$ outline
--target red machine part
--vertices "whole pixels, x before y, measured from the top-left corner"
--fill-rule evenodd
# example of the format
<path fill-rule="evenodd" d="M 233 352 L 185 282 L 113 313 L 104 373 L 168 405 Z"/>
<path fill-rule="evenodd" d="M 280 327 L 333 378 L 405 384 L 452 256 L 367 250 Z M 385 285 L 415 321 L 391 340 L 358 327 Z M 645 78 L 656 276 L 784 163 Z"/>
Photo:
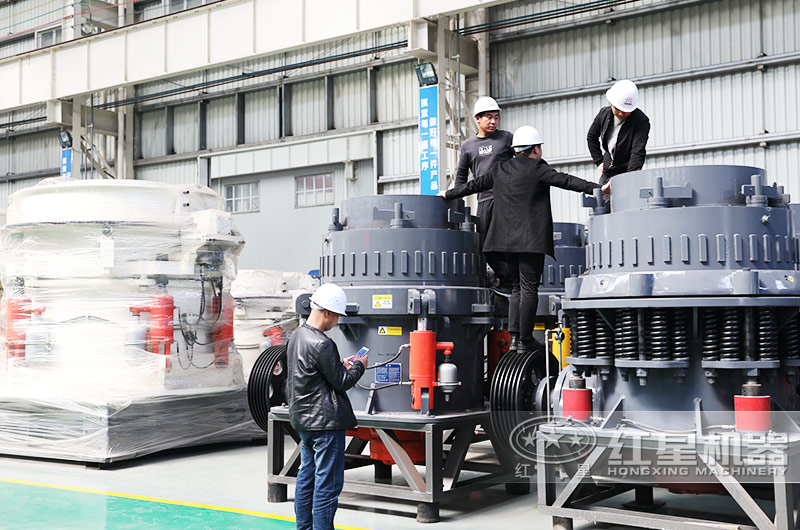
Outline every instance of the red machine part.
<path fill-rule="evenodd" d="M 139 316 L 143 313 L 150 313 L 150 319 L 148 333 L 148 351 L 169 356 L 171 352 L 171 345 L 174 341 L 174 313 L 175 309 L 173 297 L 165 293 L 160 293 L 152 297 L 149 305 L 130 306 L 130 310 L 133 315 Z M 168 356 L 166 365 L 169 372 L 171 366 L 170 359 Z"/>
<path fill-rule="evenodd" d="M 419 330 L 410 332 L 410 348 L 409 375 L 412 382 L 412 409 L 421 410 L 422 394 L 422 389 L 428 389 L 428 406 L 433 409 L 433 388 L 439 385 L 436 381 L 436 351 L 444 350 L 446 355 L 450 355 L 454 347 L 453 342 L 436 342 L 435 332 L 426 330 Z"/>
<path fill-rule="evenodd" d="M 359 428 L 347 430 L 346 434 L 360 439 L 366 441 L 370 441 L 370 457 L 374 460 L 379 460 L 385 464 L 392 465 L 396 463 L 378 434 L 374 429 L 359 427 Z M 424 433 L 395 430 L 393 433 L 411 459 L 416 464 L 420 464 L 425 462 L 425 448 Z"/>
<path fill-rule="evenodd" d="M 212 336 L 214 340 L 214 363 L 217 368 L 225 368 L 229 362 L 229 349 L 230 345 L 233 341 L 233 334 L 234 326 L 233 321 L 235 301 L 233 297 L 228 294 L 213 298 L 213 314 L 220 314 L 219 318 L 214 325 L 212 332 Z M 222 305 L 221 314 L 219 306 L 220 302 Z"/>
<path fill-rule="evenodd" d="M 510 333 L 505 330 L 491 330 L 487 337 L 487 367 L 488 381 L 491 382 L 497 365 L 503 355 L 509 351 L 510 341 Z"/>
<path fill-rule="evenodd" d="M 45 311 L 45 307 L 32 307 L 31 300 L 22 298 L 16 298 L 12 297 L 7 299 L 6 324 L 6 342 L 7 346 L 6 359 L 24 359 L 25 355 L 25 345 L 27 324 L 32 314 L 41 314 Z"/>
<path fill-rule="evenodd" d="M 737 431 L 756 432 L 763 432 L 771 429 L 771 401 L 770 396 L 752 396 L 736 395 L 734 398 L 735 426 Z"/>
<path fill-rule="evenodd" d="M 590 419 L 592 408 L 592 389 L 580 388 L 564 388 L 562 393 L 563 401 L 563 417 L 571 417 L 580 421 L 586 421 Z"/>
<path fill-rule="evenodd" d="M 285 337 L 284 332 L 282 328 L 276 326 L 266 329 L 262 331 L 262 336 L 266 337 L 269 343 L 269 346 L 273 346 L 285 344 Z"/>

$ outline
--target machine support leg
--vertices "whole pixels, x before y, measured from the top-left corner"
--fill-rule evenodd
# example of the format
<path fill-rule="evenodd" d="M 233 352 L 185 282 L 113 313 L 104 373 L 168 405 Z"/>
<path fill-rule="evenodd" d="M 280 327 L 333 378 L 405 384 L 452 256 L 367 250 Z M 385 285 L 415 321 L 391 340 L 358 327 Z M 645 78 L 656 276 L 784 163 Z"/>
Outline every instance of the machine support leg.
<path fill-rule="evenodd" d="M 288 489 L 287 485 L 283 484 L 268 484 L 267 491 L 267 502 L 273 503 L 286 502 L 288 499 Z"/>
<path fill-rule="evenodd" d="M 376 483 L 391 484 L 392 480 L 392 466 L 381 462 L 374 462 L 374 478 Z"/>
<path fill-rule="evenodd" d="M 283 422 L 275 421 L 271 416 L 268 421 L 268 475 L 279 475 L 283 467 L 285 458 L 284 451 L 284 433 Z M 287 491 L 287 485 L 270 483 L 268 478 L 267 491 L 267 502 L 286 502 L 288 498 Z"/>
<path fill-rule="evenodd" d="M 637 486 L 635 489 L 635 499 L 634 501 L 622 504 L 624 507 L 636 510 L 651 511 L 659 508 L 665 504 L 661 501 L 655 502 L 653 494 L 653 487 L 647 486 Z"/>
<path fill-rule="evenodd" d="M 573 530 L 573 519 L 569 518 L 554 516 L 553 519 L 553 530 Z"/>
<path fill-rule="evenodd" d="M 433 502 L 429 503 L 425 502 L 421 502 L 417 504 L 417 514 L 416 521 L 419 523 L 435 523 L 440 521 L 439 508 L 439 502 Z"/>

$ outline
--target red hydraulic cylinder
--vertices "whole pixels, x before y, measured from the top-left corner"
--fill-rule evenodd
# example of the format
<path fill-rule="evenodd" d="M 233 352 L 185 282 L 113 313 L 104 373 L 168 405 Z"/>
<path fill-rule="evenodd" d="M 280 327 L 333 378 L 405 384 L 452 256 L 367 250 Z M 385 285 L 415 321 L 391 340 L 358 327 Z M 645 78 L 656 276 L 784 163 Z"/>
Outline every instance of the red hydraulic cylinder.
<path fill-rule="evenodd" d="M 436 342 L 435 332 L 426 330 L 419 330 L 410 332 L 410 346 L 409 375 L 412 382 L 412 409 L 421 410 L 422 404 L 422 389 L 428 389 L 428 408 L 433 409 L 433 389 L 436 385 L 436 350 L 445 350 L 447 355 L 454 347 L 453 342 Z"/>
<path fill-rule="evenodd" d="M 233 319 L 235 302 L 232 296 L 224 294 L 221 298 L 222 308 L 220 317 L 213 330 L 212 335 L 215 339 L 214 350 L 215 354 L 214 359 L 215 366 L 218 368 L 223 368 L 227 366 L 229 361 L 229 349 L 230 345 L 233 341 Z M 219 298 L 214 298 L 215 312 L 218 310 Z"/>
<path fill-rule="evenodd" d="M 173 296 L 165 293 L 160 293 L 152 297 L 149 305 L 137 306 L 131 306 L 130 311 L 137 316 L 143 313 L 150 313 L 149 334 L 149 339 L 148 343 L 153 353 L 160 353 L 165 355 L 169 355 L 171 350 L 171 345 L 174 341 L 174 313 L 175 309 Z"/>
<path fill-rule="evenodd" d="M 757 432 L 763 432 L 771 430 L 771 401 L 770 396 L 758 396 L 736 395 L 734 398 L 735 422 L 736 431 Z"/>
<path fill-rule="evenodd" d="M 491 382 L 497 365 L 503 355 L 509 351 L 510 341 L 510 333 L 505 330 L 491 330 L 487 337 L 487 373 L 488 381 Z"/>
<path fill-rule="evenodd" d="M 6 323 L 6 342 L 7 346 L 6 359 L 23 359 L 25 356 L 25 345 L 27 324 L 30 319 L 30 314 L 40 314 L 45 311 L 43 307 L 32 307 L 29 299 L 11 297 L 7 300 Z"/>
<path fill-rule="evenodd" d="M 590 419 L 592 408 L 592 390 L 583 388 L 563 388 L 563 417 L 571 417 L 580 421 L 586 421 Z"/>

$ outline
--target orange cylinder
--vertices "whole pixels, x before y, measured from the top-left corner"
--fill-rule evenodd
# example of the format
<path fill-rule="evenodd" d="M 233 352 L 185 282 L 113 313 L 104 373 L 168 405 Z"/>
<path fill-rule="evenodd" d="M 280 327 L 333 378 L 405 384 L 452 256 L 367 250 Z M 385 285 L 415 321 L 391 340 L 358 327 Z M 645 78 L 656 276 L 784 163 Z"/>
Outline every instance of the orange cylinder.
<path fill-rule="evenodd" d="M 30 300 L 19 298 L 8 298 L 7 302 L 6 323 L 6 331 L 7 359 L 22 359 L 25 355 L 25 343 L 27 322 L 30 318 Z"/>
<path fill-rule="evenodd" d="M 592 410 L 592 390 L 583 388 L 564 388 L 562 393 L 563 401 L 563 417 L 572 417 L 577 420 L 582 421 L 586 421 L 590 419 Z"/>
<path fill-rule="evenodd" d="M 215 345 L 215 366 L 219 368 L 223 368 L 227 366 L 229 361 L 229 349 L 230 345 L 233 341 L 233 324 L 234 306 L 235 302 L 232 296 L 228 295 L 222 295 L 221 300 L 222 306 L 221 311 L 221 315 L 212 332 L 213 336 L 217 338 Z M 220 304 L 219 299 L 215 298 L 214 305 Z M 215 307 L 215 311 L 219 310 Z"/>
<path fill-rule="evenodd" d="M 501 356 L 509 351 L 510 341 L 510 333 L 505 330 L 491 330 L 487 337 L 487 373 L 488 381 L 491 382 L 494 373 Z"/>
<path fill-rule="evenodd" d="M 162 353 L 166 355 L 170 355 L 171 345 L 174 341 L 174 322 L 173 322 L 175 306 L 173 297 L 167 294 L 160 294 L 152 297 L 150 308 L 150 342 L 155 353 Z"/>
<path fill-rule="evenodd" d="M 771 430 L 771 401 L 770 396 L 754 396 L 736 395 L 734 398 L 735 420 L 735 427 L 737 431 L 754 432 L 763 432 Z"/>

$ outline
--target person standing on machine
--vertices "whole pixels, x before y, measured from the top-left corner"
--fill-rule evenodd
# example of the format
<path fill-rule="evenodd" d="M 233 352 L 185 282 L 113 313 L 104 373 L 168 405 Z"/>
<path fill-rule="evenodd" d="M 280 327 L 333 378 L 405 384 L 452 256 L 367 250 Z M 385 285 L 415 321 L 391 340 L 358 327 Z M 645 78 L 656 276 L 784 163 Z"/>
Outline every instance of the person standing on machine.
<path fill-rule="evenodd" d="M 486 236 L 484 252 L 505 254 L 514 283 L 509 310 L 509 332 L 519 334 L 519 352 L 542 350 L 542 345 L 533 337 L 534 323 L 538 302 L 538 290 L 543 269 L 545 255 L 554 255 L 553 228 L 550 200 L 550 186 L 591 194 L 600 185 L 552 169 L 542 158 L 542 137 L 538 130 L 529 126 L 522 126 L 513 133 L 512 145 L 517 154 L 513 159 L 498 163 L 486 173 L 473 180 L 446 192 L 445 199 L 454 199 L 493 188 L 496 208 Z M 544 369 L 544 357 L 537 365 L 537 369 Z M 610 184 L 603 187 L 604 194 L 610 190 Z"/>
<path fill-rule="evenodd" d="M 649 137 L 650 125 L 649 119 L 642 110 L 638 108 L 638 88 L 632 81 L 622 80 L 615 83 L 605 94 L 610 106 L 601 108 L 590 127 L 587 136 L 587 143 L 593 162 L 601 173 L 600 184 L 604 186 L 614 175 L 642 169 L 646 156 L 646 145 Z"/>
<path fill-rule="evenodd" d="M 512 140 L 512 133 L 498 128 L 500 120 L 500 107 L 492 97 L 481 97 L 475 103 L 473 113 L 478 129 L 477 135 L 464 141 L 461 147 L 454 186 L 458 187 L 467 183 L 469 172 L 476 179 L 484 174 L 497 163 L 511 159 L 514 154 L 511 144 Z M 493 192 L 490 188 L 479 193 L 477 214 L 478 218 L 477 226 L 480 237 L 480 243 L 482 249 L 493 216 L 494 204 Z M 486 259 L 499 281 L 500 290 L 510 291 L 512 283 L 508 277 L 507 265 L 500 255 L 486 256 Z"/>

